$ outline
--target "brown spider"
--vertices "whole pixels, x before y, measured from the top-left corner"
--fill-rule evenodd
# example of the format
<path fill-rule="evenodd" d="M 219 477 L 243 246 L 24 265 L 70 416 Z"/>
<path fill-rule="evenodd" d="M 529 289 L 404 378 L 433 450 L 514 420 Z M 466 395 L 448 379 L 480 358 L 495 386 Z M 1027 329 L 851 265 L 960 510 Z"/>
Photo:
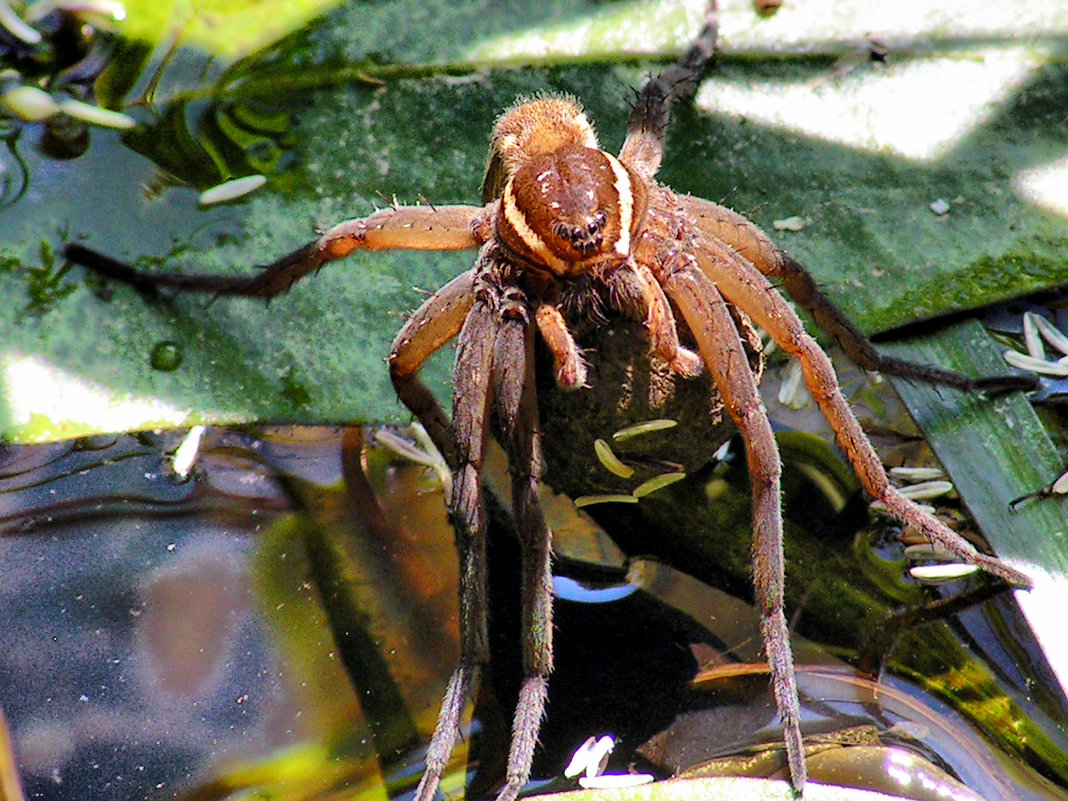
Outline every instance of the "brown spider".
<path fill-rule="evenodd" d="M 1020 587 L 1031 584 L 1023 574 L 982 553 L 895 490 L 839 387 L 830 362 L 776 287 L 781 286 L 861 367 L 965 389 L 1000 391 L 1029 387 L 1027 378 L 975 378 L 881 356 L 819 289 L 805 270 L 744 217 L 710 201 L 676 194 L 656 181 L 671 102 L 691 86 L 711 57 L 715 28 L 711 22 L 678 66 L 647 82 L 637 96 L 625 142 L 618 158 L 600 150 L 590 124 L 574 99 L 552 96 L 520 101 L 500 118 L 493 133 L 482 206 L 401 206 L 337 225 L 316 240 L 250 278 L 143 273 L 73 244 L 65 252 L 73 260 L 145 290 L 160 287 L 271 298 L 325 263 L 360 249 L 480 250 L 476 264 L 430 297 L 407 321 L 393 343 L 387 363 L 398 396 L 424 426 L 455 473 L 450 507 L 459 552 L 461 660 L 449 683 L 415 798 L 432 799 L 454 746 L 465 703 L 488 657 L 486 590 L 486 502 L 479 477 L 492 421 L 512 461 L 512 509 L 522 548 L 522 678 L 502 799 L 513 799 L 528 779 L 552 666 L 551 535 L 536 497 L 542 462 L 534 348 L 539 337 L 554 358 L 556 386 L 580 393 L 587 389 L 588 364 L 574 334 L 609 319 L 637 321 L 644 330 L 651 354 L 686 381 L 707 370 L 724 407 L 743 436 L 753 491 L 753 565 L 755 592 L 794 788 L 799 793 L 805 782 L 798 700 L 783 604 L 784 568 L 780 503 L 780 458 L 757 386 L 760 358 L 751 323 L 761 327 L 802 365 L 804 379 L 866 490 L 896 516 L 963 560 Z M 452 423 L 416 374 L 428 357 L 454 338 L 458 338 Z"/>

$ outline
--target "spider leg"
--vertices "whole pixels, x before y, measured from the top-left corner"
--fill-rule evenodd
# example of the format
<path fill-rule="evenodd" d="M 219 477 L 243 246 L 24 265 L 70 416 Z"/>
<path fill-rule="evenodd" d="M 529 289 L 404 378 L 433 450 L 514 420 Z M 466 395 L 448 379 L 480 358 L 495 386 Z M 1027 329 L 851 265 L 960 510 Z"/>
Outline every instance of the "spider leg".
<path fill-rule="evenodd" d="M 679 196 L 682 205 L 706 238 L 723 242 L 767 277 L 783 286 L 793 299 L 812 316 L 818 326 L 832 336 L 853 362 L 864 369 L 965 390 L 998 392 L 1035 389 L 1035 379 L 1027 376 L 998 376 L 974 378 L 959 373 L 880 354 L 868 339 L 820 289 L 808 271 L 778 247 L 758 228 L 743 216 L 731 210 L 706 200 L 689 196 Z"/>
<path fill-rule="evenodd" d="M 741 308 L 787 352 L 799 360 L 807 387 L 833 429 L 863 487 L 871 496 L 882 501 L 899 520 L 916 528 L 937 545 L 949 550 L 968 564 L 973 564 L 1019 587 L 1031 587 L 1031 579 L 993 557 L 981 553 L 954 531 L 921 509 L 890 484 L 883 466 L 842 393 L 829 358 L 805 329 L 801 320 L 758 269 L 726 248 L 709 241 L 695 254 L 703 272 L 710 277 L 725 298 Z"/>
<path fill-rule="evenodd" d="M 458 466 L 456 438 L 448 420 L 434 396 L 417 377 L 416 372 L 429 356 L 459 334 L 474 302 L 475 270 L 470 270 L 455 278 L 426 300 L 418 310 L 410 317 L 394 339 L 388 359 L 391 380 L 398 397 L 421 423 L 451 469 L 455 471 Z"/>
<path fill-rule="evenodd" d="M 718 33 L 718 17 L 715 1 L 711 0 L 706 7 L 704 27 L 676 65 L 655 76 L 650 77 L 637 94 L 629 120 L 628 133 L 619 156 L 620 160 L 648 180 L 652 179 L 660 167 L 672 103 L 695 92 L 699 80 L 714 58 Z"/>
<path fill-rule="evenodd" d="M 658 267 L 657 277 L 682 314 L 713 377 L 728 412 L 743 436 L 753 492 L 753 529 L 752 558 L 755 594 L 760 613 L 761 632 L 771 672 L 773 692 L 783 721 L 785 743 L 792 785 L 799 794 L 807 780 L 800 727 L 800 707 L 784 609 L 785 576 L 780 488 L 781 464 L 774 436 L 744 349 L 730 312 L 712 280 L 692 262 L 674 259 Z"/>
<path fill-rule="evenodd" d="M 284 291 L 302 277 L 317 270 L 326 263 L 346 256 L 356 249 L 460 250 L 478 247 L 489 235 L 485 227 L 493 211 L 483 207 L 457 206 L 402 206 L 378 211 L 366 218 L 346 221 L 331 228 L 316 240 L 279 259 L 253 275 L 243 276 L 220 276 L 197 274 L 163 273 L 138 270 L 76 243 L 65 245 L 64 256 L 74 262 L 80 264 L 107 278 L 128 283 L 142 292 L 164 287 L 180 290 L 270 298 Z"/>
<path fill-rule="evenodd" d="M 460 663 L 449 681 L 434 732 L 427 750 L 426 769 L 415 793 L 415 801 L 430 801 L 446 768 L 458 735 L 465 703 L 489 655 L 487 629 L 486 588 L 486 508 L 480 480 L 489 423 L 494 347 L 499 314 L 491 303 L 480 301 L 474 304 L 463 325 L 456 361 L 453 405 L 455 456 L 451 511 L 455 531 L 460 571 L 460 614 L 461 652 Z"/>
<path fill-rule="evenodd" d="M 538 417 L 534 371 L 534 336 L 526 301 L 510 300 L 504 310 L 505 318 L 498 333 L 495 347 L 494 390 L 498 420 L 511 465 L 513 506 L 522 552 L 521 615 L 523 678 L 514 717 L 505 784 L 498 795 L 498 801 L 512 801 L 527 782 L 547 697 L 548 676 L 552 668 L 552 617 L 551 532 L 546 523 L 538 498 L 541 460 L 537 437 Z"/>

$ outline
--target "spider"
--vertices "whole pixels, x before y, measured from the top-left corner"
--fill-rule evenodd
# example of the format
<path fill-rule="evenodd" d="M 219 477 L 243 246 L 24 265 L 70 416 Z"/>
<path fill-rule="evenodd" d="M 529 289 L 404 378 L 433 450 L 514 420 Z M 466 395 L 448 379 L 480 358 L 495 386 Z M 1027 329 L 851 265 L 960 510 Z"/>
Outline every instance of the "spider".
<path fill-rule="evenodd" d="M 449 507 L 460 561 L 461 661 L 449 681 L 415 799 L 432 799 L 457 739 L 464 706 L 488 658 L 486 547 L 487 504 L 480 478 L 490 430 L 494 427 L 511 460 L 512 512 L 522 548 L 522 677 L 505 780 L 498 799 L 514 799 L 528 779 L 546 700 L 552 657 L 551 535 L 536 496 L 542 472 L 541 423 L 535 376 L 535 345 L 549 352 L 558 389 L 586 392 L 591 358 L 575 334 L 619 319 L 639 325 L 651 355 L 684 384 L 705 373 L 743 439 L 752 486 L 752 560 L 755 595 L 794 788 L 800 794 L 806 779 L 798 699 L 783 600 L 784 577 L 779 455 L 757 384 L 761 362 L 754 323 L 800 363 L 807 386 L 868 493 L 939 546 L 1015 586 L 1031 586 L 1026 576 L 978 550 L 890 486 L 884 468 L 839 388 L 831 363 L 778 289 L 783 288 L 861 367 L 962 389 L 998 392 L 1031 387 L 1028 379 L 1012 376 L 980 379 L 882 356 L 820 290 L 809 274 L 745 217 L 709 200 L 678 194 L 656 182 L 671 104 L 690 90 L 714 53 L 715 26 L 712 18 L 679 64 L 647 81 L 634 100 L 627 137 L 617 158 L 601 149 L 580 104 L 568 97 L 547 95 L 519 101 L 499 118 L 493 131 L 481 206 L 398 206 L 338 224 L 316 240 L 248 278 L 140 272 L 73 243 L 65 251 L 72 260 L 144 290 L 160 287 L 271 298 L 330 261 L 363 249 L 480 250 L 475 265 L 433 294 L 406 322 L 389 350 L 388 367 L 397 395 L 428 432 L 454 473 Z M 451 421 L 416 373 L 428 357 L 454 339 L 458 340 Z"/>

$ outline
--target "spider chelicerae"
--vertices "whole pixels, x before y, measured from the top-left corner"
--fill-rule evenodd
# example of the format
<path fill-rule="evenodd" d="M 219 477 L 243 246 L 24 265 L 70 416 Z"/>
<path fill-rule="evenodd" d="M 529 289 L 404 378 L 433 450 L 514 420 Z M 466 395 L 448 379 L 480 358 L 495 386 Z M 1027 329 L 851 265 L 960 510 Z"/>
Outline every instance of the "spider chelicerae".
<path fill-rule="evenodd" d="M 715 25 L 712 18 L 678 65 L 647 81 L 633 104 L 627 136 L 618 158 L 600 149 L 591 125 L 575 100 L 555 95 L 522 100 L 500 117 L 493 132 L 481 206 L 399 206 L 339 224 L 313 242 L 249 277 L 145 273 L 72 243 L 67 256 L 107 276 L 147 289 L 161 287 L 270 298 L 324 264 L 361 249 L 480 250 L 476 264 L 432 295 L 407 321 L 393 343 L 387 363 L 398 396 L 427 430 L 454 474 L 450 502 L 460 564 L 461 660 L 449 683 L 415 798 L 433 798 L 458 735 L 463 709 L 488 655 L 486 548 L 487 506 L 480 478 L 490 430 L 495 429 L 511 460 L 512 512 L 522 548 L 522 679 L 501 799 L 515 798 L 529 776 L 552 668 L 551 535 L 536 497 L 543 461 L 536 379 L 536 346 L 550 353 L 556 387 L 582 394 L 600 354 L 583 348 L 586 333 L 617 319 L 637 323 L 650 357 L 685 384 L 706 371 L 720 399 L 704 408 L 723 408 L 743 436 L 752 486 L 752 559 L 755 593 L 775 697 L 783 720 L 792 785 L 800 793 L 806 779 L 797 692 L 783 601 L 784 576 L 779 454 L 757 387 L 760 358 L 754 323 L 800 363 L 805 382 L 865 489 L 895 516 L 963 560 L 1017 586 L 1030 586 L 1027 577 L 974 547 L 890 486 L 883 467 L 840 390 L 831 363 L 778 289 L 782 288 L 863 368 L 968 390 L 1003 391 L 1029 388 L 1029 379 L 1013 376 L 978 379 L 882 356 L 825 296 L 805 270 L 743 216 L 705 199 L 678 194 L 656 182 L 671 103 L 691 89 L 714 53 Z M 427 358 L 455 338 L 458 342 L 451 421 L 416 373 Z"/>

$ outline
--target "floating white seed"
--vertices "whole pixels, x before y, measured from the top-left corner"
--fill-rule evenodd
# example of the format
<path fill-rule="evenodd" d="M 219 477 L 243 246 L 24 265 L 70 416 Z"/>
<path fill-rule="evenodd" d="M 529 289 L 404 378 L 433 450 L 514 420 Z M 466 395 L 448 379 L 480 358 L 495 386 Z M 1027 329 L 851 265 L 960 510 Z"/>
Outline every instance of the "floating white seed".
<path fill-rule="evenodd" d="M 654 782 L 654 777 L 650 774 L 639 773 L 637 774 L 605 774 L 591 778 L 584 776 L 579 778 L 578 783 L 584 789 L 624 789 Z"/>
<path fill-rule="evenodd" d="M 387 449 L 413 462 L 427 466 L 433 466 L 436 461 L 433 456 L 423 451 L 406 438 L 389 429 L 379 429 L 374 432 L 373 439 Z"/>
<path fill-rule="evenodd" d="M 891 514 L 887 506 L 881 500 L 874 500 L 869 505 L 869 509 L 874 512 L 888 515 Z M 931 505 L 912 502 L 918 509 L 928 514 L 932 514 L 935 512 L 935 508 Z"/>
<path fill-rule="evenodd" d="M 1045 361 L 1046 355 L 1042 337 L 1039 334 L 1035 322 L 1035 315 L 1029 311 L 1024 313 L 1022 326 L 1026 349 L 1028 354 L 1033 358 Z"/>
<path fill-rule="evenodd" d="M 950 203 L 943 198 L 939 198 L 929 204 L 930 210 L 937 215 L 946 214 L 950 209 Z"/>
<path fill-rule="evenodd" d="M 17 86 L 5 92 L 0 98 L 0 102 L 17 117 L 23 121 L 34 122 L 46 119 L 56 114 L 59 110 L 59 106 L 53 98 L 46 92 L 36 87 L 28 86 Z"/>
<path fill-rule="evenodd" d="M 615 743 L 614 737 L 610 735 L 604 735 L 596 741 L 589 751 L 585 772 L 586 778 L 593 778 L 602 774 L 607 766 L 610 755 L 614 749 Z"/>
<path fill-rule="evenodd" d="M 608 444 L 602 439 L 599 438 L 594 441 L 594 448 L 598 459 L 605 468 L 610 472 L 623 478 L 630 478 L 634 473 L 634 469 L 620 461 L 615 455 Z"/>
<path fill-rule="evenodd" d="M 77 100 L 68 98 L 59 103 L 60 110 L 70 116 L 96 126 L 125 130 L 135 127 L 136 121 L 128 115 L 106 109 Z"/>
<path fill-rule="evenodd" d="M 1029 355 L 1013 350 L 1006 350 L 1002 356 L 1009 365 L 1041 374 L 1059 377 L 1068 376 L 1068 366 L 1042 359 L 1037 359 Z"/>
<path fill-rule="evenodd" d="M 714 452 L 713 459 L 720 462 L 726 459 L 730 452 L 730 440 L 728 439 Z"/>
<path fill-rule="evenodd" d="M 265 185 L 267 181 L 265 176 L 256 174 L 232 180 L 210 188 L 201 193 L 197 202 L 202 205 L 209 205 L 226 202 L 241 197 L 254 191 Z"/>
<path fill-rule="evenodd" d="M 572 779 L 585 772 L 589 759 L 590 751 L 598 740 L 593 736 L 589 736 L 584 742 L 574 753 L 563 773 L 565 778 Z"/>
<path fill-rule="evenodd" d="M 653 419 L 629 426 L 614 432 L 612 436 L 613 440 L 618 441 L 623 441 L 638 436 L 653 432 L 668 429 L 677 426 L 677 421 L 669 419 Z"/>
<path fill-rule="evenodd" d="M 808 222 L 806 218 L 798 216 L 793 216 L 773 221 L 772 225 L 777 230 L 781 230 L 794 232 L 798 232 L 802 230 L 807 226 Z"/>
<path fill-rule="evenodd" d="M 679 481 L 686 477 L 686 472 L 671 472 L 658 475 L 644 482 L 634 489 L 632 493 L 635 497 L 641 498 Z"/>
<path fill-rule="evenodd" d="M 40 33 L 29 25 L 14 12 L 6 0 L 0 0 L 0 24 L 14 36 L 24 42 L 33 45 L 40 43 L 42 38 Z"/>
<path fill-rule="evenodd" d="M 788 365 L 786 378 L 780 385 L 777 397 L 778 402 L 786 408 L 797 410 L 805 407 L 810 402 L 811 398 L 803 381 L 803 373 L 800 363 L 793 358 Z"/>
<path fill-rule="evenodd" d="M 915 559 L 934 560 L 944 562 L 952 562 L 958 559 L 956 555 L 947 549 L 938 547 L 931 543 L 925 543 L 907 546 L 904 550 L 904 555 L 908 558 Z"/>
<path fill-rule="evenodd" d="M 958 579 L 973 574 L 979 570 L 978 566 L 961 563 L 953 563 L 951 564 L 927 565 L 920 565 L 910 568 L 909 573 L 915 578 L 920 581 L 936 583 Z"/>
<path fill-rule="evenodd" d="M 953 483 L 947 480 L 930 480 L 904 487 L 899 489 L 900 494 L 914 501 L 929 499 L 940 497 L 945 495 L 953 490 Z"/>
<path fill-rule="evenodd" d="M 177 476 L 182 479 L 187 478 L 197 458 L 201 441 L 206 429 L 202 424 L 192 427 L 176 450 L 172 460 L 172 469 Z"/>
<path fill-rule="evenodd" d="M 1031 314 L 1033 324 L 1044 339 L 1054 348 L 1062 354 L 1068 355 L 1068 337 L 1052 323 L 1041 315 Z"/>
<path fill-rule="evenodd" d="M 945 477 L 944 471 L 938 467 L 913 467 L 899 466 L 890 468 L 889 472 L 891 476 L 902 481 L 911 482 L 920 482 L 940 479 Z"/>
<path fill-rule="evenodd" d="M 639 499 L 633 495 L 611 494 L 582 496 L 574 499 L 575 506 L 579 508 L 592 505 L 606 503 L 638 503 Z"/>
<path fill-rule="evenodd" d="M 1068 471 L 1059 477 L 1049 486 L 1049 494 L 1063 494 L 1068 493 Z"/>

